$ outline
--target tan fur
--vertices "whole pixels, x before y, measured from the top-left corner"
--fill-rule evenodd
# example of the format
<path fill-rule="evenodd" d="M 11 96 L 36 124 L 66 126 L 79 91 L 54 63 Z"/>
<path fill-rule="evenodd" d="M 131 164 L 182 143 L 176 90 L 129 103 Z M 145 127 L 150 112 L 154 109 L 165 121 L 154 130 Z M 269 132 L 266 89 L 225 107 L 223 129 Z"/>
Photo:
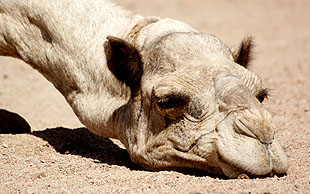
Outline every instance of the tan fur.
<path fill-rule="evenodd" d="M 281 147 L 273 137 L 276 127 L 269 113 L 257 99 L 263 90 L 261 78 L 241 66 L 247 64 L 251 46 L 251 39 L 246 39 L 242 42 L 243 46 L 238 46 L 232 50 L 215 36 L 197 32 L 188 25 L 172 19 L 140 16 L 122 9 L 104 0 L 58 0 L 50 1 L 46 0 L 34 1 L 0 0 L 0 54 L 21 59 L 43 74 L 64 96 L 82 123 L 91 131 L 99 135 L 120 139 L 127 149 L 133 161 L 151 170 L 191 168 L 198 168 L 214 174 L 237 178 L 241 173 L 255 176 L 286 173 L 288 164 L 286 156 Z M 242 65 L 236 63 L 238 58 L 242 59 Z"/>

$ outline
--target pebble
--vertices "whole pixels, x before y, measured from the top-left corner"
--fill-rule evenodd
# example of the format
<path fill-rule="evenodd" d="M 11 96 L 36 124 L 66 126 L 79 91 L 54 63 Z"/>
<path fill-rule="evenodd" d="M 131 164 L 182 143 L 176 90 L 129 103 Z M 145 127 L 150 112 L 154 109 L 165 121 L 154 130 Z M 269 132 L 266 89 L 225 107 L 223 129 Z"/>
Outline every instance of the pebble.
<path fill-rule="evenodd" d="M 10 146 L 8 144 L 4 143 L 1 145 L 5 148 L 8 148 Z"/>
<path fill-rule="evenodd" d="M 46 174 L 43 172 L 39 173 L 36 173 L 31 175 L 31 178 L 34 179 L 41 178 L 42 177 L 46 177 Z"/>
<path fill-rule="evenodd" d="M 238 177 L 238 179 L 249 179 L 249 177 L 245 174 L 240 174 Z"/>
<path fill-rule="evenodd" d="M 288 149 L 286 148 L 290 147 L 290 145 L 286 143 L 283 143 L 281 144 L 284 149 Z"/>

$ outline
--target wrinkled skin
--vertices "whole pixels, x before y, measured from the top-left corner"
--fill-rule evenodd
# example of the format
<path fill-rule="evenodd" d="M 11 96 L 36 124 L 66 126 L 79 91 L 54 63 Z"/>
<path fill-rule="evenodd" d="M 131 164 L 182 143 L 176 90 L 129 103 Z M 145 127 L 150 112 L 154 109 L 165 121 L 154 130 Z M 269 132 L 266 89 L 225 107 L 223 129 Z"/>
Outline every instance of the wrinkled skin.
<path fill-rule="evenodd" d="M 245 68 L 236 62 L 240 57 L 249 58 L 249 56 L 235 56 L 241 53 L 248 55 L 250 51 L 240 51 L 240 49 L 251 49 L 251 37 L 246 38 L 237 49 L 233 52 L 216 37 L 199 33 L 172 33 L 159 40 L 141 52 L 144 71 L 138 91 L 132 88 L 135 92 L 128 104 L 128 110 L 138 113 L 136 118 L 133 118 L 131 122 L 137 122 L 137 128 L 132 129 L 131 136 L 136 138 L 128 146 L 132 160 L 146 168 L 154 170 L 186 168 L 198 168 L 218 175 L 223 174 L 231 178 L 235 178 L 242 174 L 257 176 L 283 174 L 287 171 L 287 158 L 280 145 L 274 138 L 276 128 L 271 116 L 261 103 L 265 96 L 265 90 L 259 77 Z M 180 47 L 176 45 L 186 45 L 186 47 Z M 144 131 L 144 135 L 139 131 Z"/>
<path fill-rule="evenodd" d="M 65 98 L 81 122 L 93 133 L 110 138 L 118 138 L 125 146 L 133 162 L 152 170 L 193 168 L 200 169 L 216 175 L 225 175 L 233 179 L 242 174 L 253 176 L 266 176 L 276 174 L 285 174 L 288 167 L 287 158 L 280 145 L 274 138 L 276 127 L 270 115 L 261 103 L 267 95 L 259 77 L 245 68 L 249 62 L 252 45 L 251 37 L 247 37 L 239 44 L 231 49 L 214 36 L 198 32 L 186 24 L 173 19 L 141 16 L 122 9 L 105 0 L 42 0 L 38 1 L 0 0 L 0 55 L 15 57 L 26 62 L 45 76 Z"/>

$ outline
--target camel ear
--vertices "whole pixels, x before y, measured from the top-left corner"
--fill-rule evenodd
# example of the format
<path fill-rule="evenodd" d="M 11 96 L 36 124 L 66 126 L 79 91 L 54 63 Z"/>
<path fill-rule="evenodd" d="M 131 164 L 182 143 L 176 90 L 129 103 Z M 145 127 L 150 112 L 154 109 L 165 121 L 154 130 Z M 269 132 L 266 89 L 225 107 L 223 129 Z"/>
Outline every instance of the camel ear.
<path fill-rule="evenodd" d="M 244 67 L 247 68 L 249 64 L 252 59 L 252 56 L 253 40 L 252 36 L 248 36 L 244 38 L 241 43 L 237 45 L 232 48 L 231 47 L 231 51 L 233 56 L 234 61 Z"/>
<path fill-rule="evenodd" d="M 116 37 L 108 36 L 107 40 L 104 44 L 104 48 L 106 56 L 108 68 L 115 76 L 119 80 L 124 83 L 131 88 L 132 92 L 137 90 L 140 86 L 141 79 L 143 72 L 142 61 L 139 53 L 135 47 L 126 41 Z"/>

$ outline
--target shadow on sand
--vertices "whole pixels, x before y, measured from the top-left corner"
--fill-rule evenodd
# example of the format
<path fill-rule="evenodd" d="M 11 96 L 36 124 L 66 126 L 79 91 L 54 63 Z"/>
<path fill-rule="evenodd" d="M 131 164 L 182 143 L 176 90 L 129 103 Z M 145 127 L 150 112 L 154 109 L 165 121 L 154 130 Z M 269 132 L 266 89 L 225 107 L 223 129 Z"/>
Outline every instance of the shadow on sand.
<path fill-rule="evenodd" d="M 42 131 L 34 131 L 29 134 L 39 137 L 46 141 L 58 152 L 62 154 L 68 154 L 77 155 L 88 158 L 91 158 L 100 162 L 112 165 L 124 166 L 132 170 L 140 170 L 140 167 L 131 162 L 130 158 L 126 150 L 121 148 L 112 142 L 110 139 L 99 136 L 92 133 L 86 128 L 81 128 L 71 129 L 60 127 L 55 128 L 49 128 Z"/>
<path fill-rule="evenodd" d="M 42 139 L 46 141 L 58 152 L 62 154 L 67 154 L 78 155 L 84 157 L 93 159 L 101 163 L 112 165 L 125 166 L 131 170 L 135 170 L 148 171 L 137 165 L 132 162 L 128 153 L 126 150 L 113 143 L 110 139 L 99 136 L 92 133 L 86 128 L 82 128 L 70 129 L 62 127 L 52 128 L 48 128 L 42 131 L 36 131 L 30 132 L 30 126 L 24 118 L 17 114 L 0 108 L 0 134 L 16 134 L 25 133 L 33 135 Z M 177 171 L 184 174 L 200 177 L 208 175 L 214 178 L 218 177 L 206 173 L 205 171 L 193 169 L 184 169 L 180 170 L 176 170 Z M 226 177 L 219 177 L 222 178 Z"/>
<path fill-rule="evenodd" d="M 4 109 L 0 109 L 0 134 L 16 134 L 27 133 L 31 132 L 31 128 L 27 121 L 22 117 L 16 113 L 8 111 Z"/>
<path fill-rule="evenodd" d="M 99 136 L 92 133 L 86 128 L 82 128 L 70 129 L 61 127 L 53 128 L 48 128 L 42 131 L 35 131 L 31 132 L 31 128 L 27 121 L 24 118 L 17 114 L 4 109 L 0 109 L 0 134 L 20 134 L 25 133 L 33 135 L 42 139 L 46 141 L 58 152 L 62 154 L 67 154 L 78 155 L 84 157 L 93 159 L 105 164 L 124 166 L 132 170 L 142 170 L 142 168 L 133 163 L 130 159 L 129 155 L 126 150 L 121 148 L 112 142 L 110 139 Z"/>

